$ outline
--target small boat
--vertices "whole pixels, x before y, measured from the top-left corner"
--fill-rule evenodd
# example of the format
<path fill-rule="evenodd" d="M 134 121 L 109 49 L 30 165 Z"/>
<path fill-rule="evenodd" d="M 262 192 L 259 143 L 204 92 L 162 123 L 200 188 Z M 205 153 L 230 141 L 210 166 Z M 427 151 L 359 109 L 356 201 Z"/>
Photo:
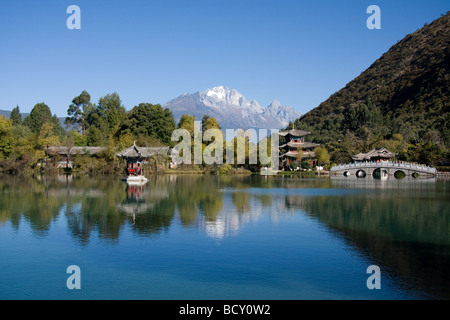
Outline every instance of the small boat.
<path fill-rule="evenodd" d="M 144 176 L 142 175 L 138 175 L 136 176 L 131 175 L 123 178 L 122 177 L 122 181 L 128 182 L 126 183 L 128 184 L 138 185 L 146 183 L 149 180 Z"/>

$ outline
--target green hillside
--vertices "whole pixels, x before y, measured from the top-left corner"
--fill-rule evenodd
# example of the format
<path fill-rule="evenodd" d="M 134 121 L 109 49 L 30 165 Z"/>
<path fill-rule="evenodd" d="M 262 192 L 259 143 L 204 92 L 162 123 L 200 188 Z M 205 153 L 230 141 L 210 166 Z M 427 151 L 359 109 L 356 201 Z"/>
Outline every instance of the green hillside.
<path fill-rule="evenodd" d="M 450 75 L 449 71 L 450 57 L 450 12 L 440 18 L 407 36 L 396 44 L 359 76 L 314 109 L 295 121 L 296 127 L 312 132 L 311 139 L 327 146 L 335 162 L 345 162 L 350 160 L 349 155 L 377 147 L 385 146 L 399 153 L 398 159 L 438 165 L 446 164 L 449 160 L 450 140 Z"/>

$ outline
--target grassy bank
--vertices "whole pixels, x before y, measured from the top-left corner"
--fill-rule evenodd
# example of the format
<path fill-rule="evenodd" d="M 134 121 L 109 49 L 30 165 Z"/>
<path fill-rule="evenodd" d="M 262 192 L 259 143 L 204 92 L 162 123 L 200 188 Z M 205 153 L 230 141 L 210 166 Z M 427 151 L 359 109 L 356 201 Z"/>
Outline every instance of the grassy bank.
<path fill-rule="evenodd" d="M 284 176 L 293 176 L 309 178 L 326 177 L 330 176 L 328 171 L 322 172 L 320 174 L 316 171 L 281 171 L 277 173 L 279 174 L 277 175 Z"/>

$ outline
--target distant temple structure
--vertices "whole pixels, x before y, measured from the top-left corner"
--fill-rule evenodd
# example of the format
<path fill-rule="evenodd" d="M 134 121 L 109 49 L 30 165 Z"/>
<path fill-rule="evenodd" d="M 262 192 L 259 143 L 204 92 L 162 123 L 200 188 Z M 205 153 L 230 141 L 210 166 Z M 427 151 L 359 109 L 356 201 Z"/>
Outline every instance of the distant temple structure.
<path fill-rule="evenodd" d="M 370 161 L 374 162 L 385 161 L 389 161 L 393 159 L 397 154 L 390 151 L 385 148 L 376 148 L 366 153 L 360 153 L 356 155 L 352 156 L 353 161 L 356 162 L 361 162 Z"/>
<path fill-rule="evenodd" d="M 92 157 L 97 157 L 106 151 L 106 147 L 98 147 L 76 146 L 50 146 L 44 149 L 48 157 L 52 157 L 59 156 L 60 158 L 58 164 L 58 168 L 73 168 L 73 157 L 80 155 L 88 155 Z"/>
<path fill-rule="evenodd" d="M 279 135 L 285 138 L 285 144 L 280 145 L 280 169 L 283 170 L 289 169 L 293 163 L 298 163 L 298 167 L 301 167 L 300 161 L 311 161 L 311 166 L 314 167 L 317 163 L 316 155 L 315 154 L 314 149 L 320 145 L 318 144 L 304 141 L 306 140 L 303 138 L 311 133 L 306 131 L 296 129 L 293 127 L 292 129 L 280 131 Z M 299 154 L 301 152 L 301 159 L 299 159 Z"/>

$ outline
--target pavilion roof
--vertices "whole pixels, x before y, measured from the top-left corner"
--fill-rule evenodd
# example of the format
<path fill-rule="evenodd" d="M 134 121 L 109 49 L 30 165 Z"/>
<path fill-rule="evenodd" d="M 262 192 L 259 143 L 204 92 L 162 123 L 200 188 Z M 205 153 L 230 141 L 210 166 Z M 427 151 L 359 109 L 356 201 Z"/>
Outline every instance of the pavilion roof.
<path fill-rule="evenodd" d="M 295 158 L 295 160 L 298 156 L 298 154 L 297 152 L 293 152 L 289 151 L 279 156 L 280 158 L 284 158 L 288 157 L 291 158 Z M 302 154 L 302 158 L 315 158 L 316 156 L 315 152 L 303 152 Z"/>
<path fill-rule="evenodd" d="M 297 143 L 293 142 L 289 142 L 285 144 L 280 146 L 280 148 L 290 147 L 293 148 L 314 148 L 320 146 L 320 144 L 318 144 L 310 142 Z"/>
<path fill-rule="evenodd" d="M 88 154 L 91 155 L 95 155 L 100 153 L 106 150 L 106 147 L 96 147 L 78 146 L 74 146 L 70 147 L 66 146 L 49 146 L 46 150 L 47 154 L 57 154 L 65 156 L 70 155 L 78 155 L 76 154 L 84 155 Z"/>
<path fill-rule="evenodd" d="M 351 157 L 356 161 L 361 161 L 370 160 L 373 158 L 379 158 L 390 159 L 396 156 L 397 154 L 388 150 L 385 148 L 376 148 L 366 153 L 360 153 Z"/>
<path fill-rule="evenodd" d="M 283 130 L 279 132 L 279 135 L 284 137 L 288 135 L 299 137 L 302 137 L 310 134 L 311 133 L 306 131 L 295 129 L 292 129 L 288 130 Z"/>
<path fill-rule="evenodd" d="M 116 156 L 124 158 L 147 158 L 151 157 L 155 155 L 167 155 L 169 151 L 169 147 L 140 147 L 133 144 L 134 145 L 130 147 L 123 150 L 118 153 L 116 153 Z"/>

